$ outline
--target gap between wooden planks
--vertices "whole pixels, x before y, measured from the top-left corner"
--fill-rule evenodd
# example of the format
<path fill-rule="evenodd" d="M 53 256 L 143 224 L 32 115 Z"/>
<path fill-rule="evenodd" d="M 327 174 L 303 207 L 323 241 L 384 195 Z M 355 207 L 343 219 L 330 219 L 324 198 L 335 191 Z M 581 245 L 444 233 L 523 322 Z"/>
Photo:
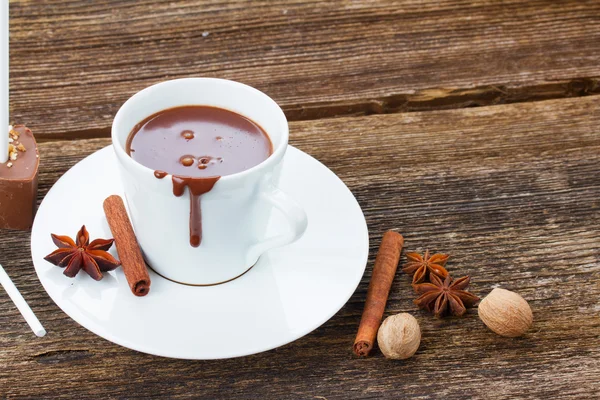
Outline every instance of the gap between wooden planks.
<path fill-rule="evenodd" d="M 552 2 L 547 0 L 494 2 L 479 0 L 466 3 L 458 0 L 404 1 L 252 1 L 188 1 L 168 2 L 153 0 L 130 2 L 68 0 L 45 2 L 12 1 L 11 6 L 11 118 L 31 126 L 39 140 L 107 137 L 115 111 L 132 94 L 152 84 L 168 79 L 195 76 L 219 77 L 241 81 L 268 93 L 282 106 L 290 120 L 305 120 L 337 116 L 467 107 L 596 94 L 600 93 L 600 3 L 593 0 Z"/>
<path fill-rule="evenodd" d="M 600 111 L 598 96 L 489 107 L 291 122 L 291 143 L 325 163 L 346 182 L 362 206 L 370 229 L 371 255 L 366 272 L 355 294 L 336 316 L 311 334 L 281 348 L 254 356 L 211 362 L 188 362 L 144 355 L 114 345 L 81 328 L 52 303 L 32 271 L 27 232 L 3 236 L 0 245 L 5 267 L 49 331 L 46 338 L 35 339 L 6 296 L 0 294 L 0 397 L 46 397 L 50 392 L 77 398 L 159 397 L 182 398 L 186 396 L 289 399 L 306 398 L 397 398 L 442 396 L 447 399 L 564 398 L 588 398 L 600 390 L 597 377 L 600 372 L 600 309 Z M 409 277 L 398 273 L 393 285 L 385 315 L 408 311 L 418 318 L 424 337 L 416 356 L 404 362 L 389 362 L 378 353 L 366 360 L 352 358 L 351 347 L 360 317 L 377 245 L 384 230 L 396 228 L 406 237 L 406 250 L 448 251 L 452 257 L 447 267 L 454 276 L 472 275 L 471 290 L 482 296 L 498 285 L 521 293 L 531 304 L 535 317 L 534 329 L 521 339 L 500 338 L 485 328 L 472 309 L 464 319 L 437 320 L 415 308 Z M 40 197 L 71 166 L 86 155 L 109 144 L 108 138 L 41 144 Z"/>

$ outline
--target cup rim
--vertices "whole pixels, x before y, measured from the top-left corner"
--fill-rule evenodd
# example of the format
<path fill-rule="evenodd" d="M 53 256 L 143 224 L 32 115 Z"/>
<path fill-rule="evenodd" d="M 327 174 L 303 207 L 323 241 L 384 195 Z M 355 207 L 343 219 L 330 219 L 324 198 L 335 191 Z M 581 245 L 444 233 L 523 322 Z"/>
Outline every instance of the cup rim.
<path fill-rule="evenodd" d="M 195 77 L 191 78 L 182 78 L 163 81 L 147 87 L 137 92 L 126 100 L 121 106 L 114 117 L 111 129 L 111 141 L 117 157 L 125 163 L 141 172 L 148 173 L 154 175 L 154 170 L 138 162 L 128 155 L 125 149 L 121 144 L 118 135 L 116 127 L 120 124 L 127 109 L 141 97 L 148 93 L 159 89 L 182 81 L 207 82 L 216 82 L 222 85 L 241 88 L 265 99 L 270 103 L 275 106 L 276 113 L 273 117 L 278 119 L 281 130 L 281 138 L 277 147 L 273 149 L 273 153 L 262 162 L 248 169 L 232 174 L 221 176 L 219 178 L 219 182 L 225 182 L 243 178 L 258 171 L 278 162 L 283 156 L 287 147 L 289 138 L 289 128 L 287 119 L 281 107 L 270 97 L 263 92 L 250 86 L 236 81 L 218 78 Z M 202 105 L 211 106 L 213 105 L 196 103 L 197 104 L 183 104 L 179 106 L 194 105 Z M 254 120 L 248 116 L 240 114 L 245 117 L 254 122 Z M 173 174 L 167 173 L 166 177 L 172 177 Z M 236 110 L 228 110 L 239 114 Z M 269 140 L 273 141 L 269 135 Z M 268 136 L 269 132 L 265 131 Z M 225 107 L 218 107 L 226 109 Z"/>

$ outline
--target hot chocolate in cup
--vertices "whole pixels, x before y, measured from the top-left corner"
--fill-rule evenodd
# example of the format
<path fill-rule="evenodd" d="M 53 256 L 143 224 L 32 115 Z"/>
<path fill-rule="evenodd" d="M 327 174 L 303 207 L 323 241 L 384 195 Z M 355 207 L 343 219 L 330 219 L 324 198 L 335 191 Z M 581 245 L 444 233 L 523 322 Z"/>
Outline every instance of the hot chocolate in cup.
<path fill-rule="evenodd" d="M 211 78 L 187 78 L 163 82 L 142 90 L 126 101 L 117 113 L 112 126 L 112 141 L 117 158 L 130 217 L 146 261 L 151 268 L 164 277 L 182 283 L 196 285 L 211 285 L 227 282 L 247 272 L 267 250 L 289 244 L 301 237 L 307 227 L 307 218 L 303 208 L 277 187 L 278 174 L 288 143 L 288 125 L 283 111 L 270 97 L 255 89 L 237 82 Z M 281 233 L 266 238 L 265 232 L 273 213 L 281 213 L 288 223 Z M 210 144 L 219 138 L 225 139 L 221 147 Z M 160 136 L 169 145 L 160 147 L 156 136 Z M 184 114 L 189 120 L 191 129 L 185 129 Z M 242 146 L 241 152 L 231 152 L 235 146 Z M 189 146 L 189 154 L 178 154 Z M 176 141 L 175 134 L 182 135 Z"/>

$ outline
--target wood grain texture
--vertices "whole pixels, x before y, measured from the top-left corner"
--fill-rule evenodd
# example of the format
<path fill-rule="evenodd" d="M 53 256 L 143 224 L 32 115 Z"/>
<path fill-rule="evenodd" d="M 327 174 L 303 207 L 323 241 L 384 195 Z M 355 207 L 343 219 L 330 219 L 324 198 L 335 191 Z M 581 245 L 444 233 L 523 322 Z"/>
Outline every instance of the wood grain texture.
<path fill-rule="evenodd" d="M 36 339 L 0 289 L 0 398 L 181 398 L 300 399 L 399 398 L 490 399 L 521 398 L 590 399 L 600 391 L 600 300 L 600 95 L 581 98 L 464 109 L 304 121 L 291 123 L 291 143 L 325 163 L 347 183 L 363 208 L 370 229 L 371 253 L 365 276 L 349 302 L 328 322 L 302 339 L 272 351 L 239 359 L 198 362 L 164 359 L 124 349 L 86 331 L 57 308 L 41 287 L 31 267 L 27 233 L 4 233 L 0 248 L 4 266 L 49 331 L 44 339 Z M 446 267 L 454 276 L 472 275 L 472 291 L 482 297 L 497 286 L 516 291 L 529 301 L 534 313 L 533 331 L 518 339 L 502 338 L 487 330 L 473 309 L 463 318 L 438 320 L 414 307 L 409 276 L 398 273 L 393 284 L 385 316 L 405 311 L 414 314 L 422 327 L 422 346 L 411 360 L 393 362 L 385 359 L 377 350 L 367 359 L 354 358 L 351 349 L 360 317 L 376 251 L 383 232 L 395 228 L 405 236 L 405 251 L 433 250 L 449 252 L 452 257 Z M 69 167 L 88 154 L 108 144 L 106 139 L 93 139 L 59 143 L 41 144 L 40 198 Z"/>
<path fill-rule="evenodd" d="M 194 76 L 219 77 L 241 81 L 266 92 L 280 103 L 292 121 L 334 116 L 488 105 L 600 93 L 600 3 L 596 0 L 555 2 L 550 0 L 472 1 L 447 0 L 411 1 L 297 1 L 208 1 L 36 0 L 11 3 L 11 119 L 31 125 L 39 139 L 107 137 L 112 118 L 120 105 L 134 93 L 161 80 Z"/>

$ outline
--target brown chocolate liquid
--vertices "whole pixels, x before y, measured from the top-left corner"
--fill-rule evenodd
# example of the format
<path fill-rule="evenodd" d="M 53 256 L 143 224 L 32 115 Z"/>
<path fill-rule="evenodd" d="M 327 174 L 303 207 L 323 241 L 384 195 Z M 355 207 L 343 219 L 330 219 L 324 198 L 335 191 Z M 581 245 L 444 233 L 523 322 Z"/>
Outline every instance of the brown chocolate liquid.
<path fill-rule="evenodd" d="M 126 146 L 127 153 L 136 161 L 145 166 L 154 170 L 155 178 L 162 179 L 168 174 L 172 174 L 173 194 L 178 197 L 183 195 L 187 186 L 190 193 L 190 244 L 196 248 L 200 245 L 202 237 L 202 222 L 200 197 L 211 190 L 221 176 L 233 174 L 252 168 L 268 158 L 272 154 L 273 146 L 266 132 L 257 124 L 243 116 L 231 111 L 214 107 L 197 105 L 177 107 L 163 110 L 146 118 L 135 126 L 129 135 Z"/>

